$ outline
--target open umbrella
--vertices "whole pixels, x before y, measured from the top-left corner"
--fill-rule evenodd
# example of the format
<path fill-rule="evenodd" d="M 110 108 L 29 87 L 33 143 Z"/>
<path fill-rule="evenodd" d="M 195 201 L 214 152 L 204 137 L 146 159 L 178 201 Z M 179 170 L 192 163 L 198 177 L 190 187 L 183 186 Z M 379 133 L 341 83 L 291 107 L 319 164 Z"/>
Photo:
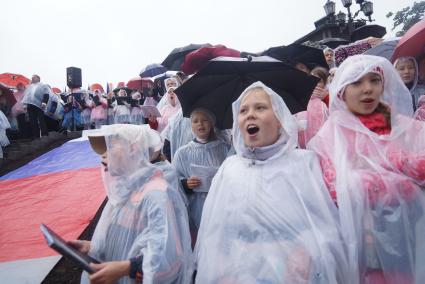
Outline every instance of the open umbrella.
<path fill-rule="evenodd" d="M 277 59 L 286 62 L 290 62 L 293 64 L 298 63 L 302 63 L 309 67 L 310 69 L 316 66 L 320 66 L 325 68 L 329 68 L 324 56 L 323 50 L 316 48 L 300 44 L 290 44 L 292 45 L 284 46 L 272 47 L 263 52 L 262 55 L 266 55 Z"/>
<path fill-rule="evenodd" d="M 189 117 L 193 109 L 200 107 L 205 108 L 214 113 L 217 119 L 217 126 L 222 129 L 228 129 L 232 127 L 232 112 L 231 105 L 240 95 L 244 89 L 254 82 L 260 81 L 270 87 L 282 97 L 292 113 L 296 113 L 305 110 L 312 92 L 319 79 L 296 69 L 282 62 L 266 56 L 261 57 L 247 58 L 239 58 L 219 57 L 208 62 L 206 66 L 175 90 L 181 104 L 184 116 Z"/>
<path fill-rule="evenodd" d="M 8 87 L 12 88 L 16 88 L 19 83 L 21 83 L 25 85 L 26 86 L 30 83 L 30 79 L 29 79 L 24 76 L 20 74 L 8 73 L 3 73 L 1 74 L 0 75 L 0 82 L 7 86 Z"/>
<path fill-rule="evenodd" d="M 354 30 L 351 35 L 351 41 L 354 42 L 356 41 L 365 39 L 369 37 L 380 38 L 382 38 L 386 33 L 386 28 L 382 26 L 376 24 L 372 24 L 370 25 L 364 25 Z"/>
<path fill-rule="evenodd" d="M 342 45 L 345 45 L 349 43 L 349 41 L 345 39 L 339 38 L 326 38 L 324 39 L 319 41 L 318 43 L 321 44 L 328 46 L 330 48 L 334 49 Z"/>
<path fill-rule="evenodd" d="M 222 56 L 231 57 L 241 57 L 239 51 L 232 49 L 228 48 L 223 45 L 217 45 L 211 46 L 203 47 L 194 51 L 193 51 L 186 55 L 183 63 L 180 69 L 187 75 L 195 73 L 207 64 L 209 60 Z"/>
<path fill-rule="evenodd" d="M 16 99 L 13 94 L 12 90 L 10 90 L 9 86 L 6 85 L 1 82 L 0 83 L 0 88 L 1 92 L 0 97 L 4 97 L 9 106 L 11 106 L 11 107 L 16 103 Z"/>
<path fill-rule="evenodd" d="M 131 89 L 141 91 L 144 89 L 142 88 L 152 88 L 153 86 L 153 80 L 150 78 L 146 78 L 136 77 L 134 78 L 133 78 L 128 81 L 126 86 Z"/>
<path fill-rule="evenodd" d="M 211 46 L 211 45 L 207 43 L 208 44 L 190 44 L 186 46 L 175 48 L 171 51 L 169 55 L 166 57 L 162 63 L 162 65 L 166 67 L 170 70 L 180 71 L 181 70 L 181 66 L 184 60 L 186 55 L 193 51 L 203 47 Z"/>
<path fill-rule="evenodd" d="M 101 84 L 97 83 L 95 83 L 90 86 L 90 90 L 94 92 L 95 90 L 99 90 L 102 93 L 104 93 L 104 90 Z"/>
<path fill-rule="evenodd" d="M 367 51 L 363 54 L 379 56 L 386 58 L 390 61 L 394 53 L 395 49 L 396 46 L 399 40 L 398 38 L 395 38 L 391 39 L 387 39 L 378 45 L 370 49 L 366 50 Z"/>
<path fill-rule="evenodd" d="M 394 62 L 398 58 L 404 56 L 409 56 L 418 57 L 425 54 L 425 19 L 423 19 L 417 23 L 409 29 L 399 41 L 394 52 L 392 59 Z"/>
<path fill-rule="evenodd" d="M 57 94 L 61 94 L 62 92 L 59 88 L 55 87 L 52 87 L 52 89 L 53 93 Z"/>
<path fill-rule="evenodd" d="M 166 72 L 168 70 L 163 65 L 156 63 L 155 63 L 147 65 L 140 73 L 139 76 L 142 77 L 153 77 L 159 74 Z"/>

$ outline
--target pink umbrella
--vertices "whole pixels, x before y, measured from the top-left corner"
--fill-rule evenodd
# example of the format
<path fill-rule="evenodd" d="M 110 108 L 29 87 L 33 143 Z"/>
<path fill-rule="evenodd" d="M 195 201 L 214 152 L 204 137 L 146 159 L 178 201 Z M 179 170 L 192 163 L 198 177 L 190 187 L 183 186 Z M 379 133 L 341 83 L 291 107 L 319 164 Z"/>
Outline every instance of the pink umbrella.
<path fill-rule="evenodd" d="M 182 71 L 186 74 L 191 74 L 195 73 L 201 69 L 207 64 L 209 60 L 222 56 L 231 57 L 240 57 L 240 52 L 233 49 L 227 48 L 223 45 L 216 45 L 209 47 L 204 47 L 197 50 L 193 51 L 186 55 L 184 62 L 182 65 Z"/>
<path fill-rule="evenodd" d="M 408 30 L 405 34 L 399 41 L 395 49 L 392 59 L 393 62 L 398 58 L 404 56 L 408 56 L 419 57 L 425 53 L 425 19 L 423 19 L 417 23 Z"/>

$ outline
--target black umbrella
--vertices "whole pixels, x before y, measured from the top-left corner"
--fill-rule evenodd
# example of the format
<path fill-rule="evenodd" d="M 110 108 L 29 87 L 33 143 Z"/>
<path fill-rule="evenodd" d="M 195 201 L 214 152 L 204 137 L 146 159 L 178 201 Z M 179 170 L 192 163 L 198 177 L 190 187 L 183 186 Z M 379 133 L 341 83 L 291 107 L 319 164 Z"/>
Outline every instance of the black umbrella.
<path fill-rule="evenodd" d="M 327 46 L 330 48 L 334 49 L 338 47 L 339 46 L 348 44 L 349 42 L 348 40 L 340 38 L 326 38 L 320 41 L 319 42 L 319 43 Z"/>
<path fill-rule="evenodd" d="M 146 77 L 153 77 L 157 75 L 161 74 L 167 71 L 167 68 L 160 64 L 154 63 L 148 65 L 140 72 L 139 76 L 143 78 Z"/>
<path fill-rule="evenodd" d="M 186 117 L 190 117 L 190 113 L 195 109 L 200 107 L 208 109 L 216 115 L 217 121 L 217 126 L 221 129 L 230 129 L 232 126 L 232 113 L 231 104 L 239 97 L 243 90 L 256 81 L 260 81 L 271 88 L 283 98 L 286 104 L 292 113 L 296 113 L 305 110 L 312 92 L 319 79 L 296 69 L 284 63 L 269 57 L 240 58 L 220 57 L 212 60 L 202 69 L 182 85 L 175 90 L 182 106 L 183 114 Z"/>
<path fill-rule="evenodd" d="M 329 68 L 324 56 L 323 50 L 316 48 L 300 44 L 290 44 L 292 45 L 274 47 L 270 48 L 262 53 L 262 55 L 266 55 L 277 59 L 285 62 L 289 61 L 293 65 L 297 63 L 303 63 L 311 69 L 316 66 L 320 66 L 325 68 Z"/>
<path fill-rule="evenodd" d="M 190 44 L 186 46 L 177 48 L 174 48 L 161 64 L 162 65 L 170 70 L 180 71 L 181 66 L 184 61 L 186 55 L 191 52 L 200 48 L 205 47 L 211 47 L 211 45 L 207 43 L 208 44 Z"/>

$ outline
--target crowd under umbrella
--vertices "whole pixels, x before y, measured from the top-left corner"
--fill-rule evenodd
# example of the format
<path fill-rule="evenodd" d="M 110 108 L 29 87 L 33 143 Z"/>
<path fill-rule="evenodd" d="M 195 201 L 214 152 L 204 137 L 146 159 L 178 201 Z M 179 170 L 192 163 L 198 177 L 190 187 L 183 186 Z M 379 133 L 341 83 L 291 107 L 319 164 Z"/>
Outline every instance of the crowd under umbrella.
<path fill-rule="evenodd" d="M 170 53 L 164 60 L 162 63 L 162 65 L 170 70 L 179 71 L 181 71 L 181 66 L 183 63 L 186 55 L 193 51 L 203 47 L 207 47 L 212 45 L 207 43 L 205 44 L 190 44 L 182 47 L 174 48 Z"/>
<path fill-rule="evenodd" d="M 364 52 L 364 54 L 371 55 L 380 56 L 385 58 L 389 60 L 390 62 L 395 50 L 395 48 L 399 40 L 398 38 L 393 38 L 391 39 L 387 39 L 382 42 L 378 45 Z"/>
<path fill-rule="evenodd" d="M 157 75 L 161 74 L 167 71 L 167 68 L 162 65 L 157 63 L 147 65 L 140 73 L 139 76 L 143 78 L 146 77 L 153 77 Z"/>
<path fill-rule="evenodd" d="M 417 23 L 410 28 L 399 41 L 395 49 L 392 59 L 394 62 L 398 58 L 404 56 L 408 56 L 419 57 L 425 54 L 425 19 L 423 19 Z"/>
<path fill-rule="evenodd" d="M 212 46 L 203 47 L 194 51 L 193 51 L 186 55 L 183 63 L 180 69 L 187 75 L 193 74 L 197 72 L 201 69 L 207 64 L 209 60 L 222 56 L 231 57 L 240 57 L 241 53 L 236 50 L 228 48 L 223 45 L 216 45 Z"/>
<path fill-rule="evenodd" d="M 326 68 L 328 68 L 328 65 L 325 59 L 324 55 L 323 50 L 301 44 L 291 44 L 287 46 L 282 46 L 272 47 L 263 52 L 262 55 L 269 56 L 285 62 L 290 63 L 293 65 L 297 63 L 302 63 L 311 69 L 314 67 L 319 66 Z"/>
<path fill-rule="evenodd" d="M 29 85 L 30 83 L 30 79 L 29 79 L 23 75 L 19 74 L 9 73 L 3 73 L 1 74 L 0 75 L 0 83 L 2 83 L 8 87 L 11 88 L 16 88 L 19 83 L 21 83 L 25 86 Z"/>
<path fill-rule="evenodd" d="M 296 69 L 291 66 L 273 58 L 266 56 L 241 58 L 220 57 L 210 60 L 207 65 L 175 90 L 181 104 L 184 116 L 189 118 L 191 112 L 197 108 L 204 108 L 209 110 L 217 117 L 217 127 L 221 129 L 228 129 L 232 128 L 232 103 L 239 97 L 243 90 L 256 81 L 260 81 L 271 88 L 282 97 L 288 107 L 293 114 L 305 110 L 309 101 L 312 92 L 319 80 L 318 78 Z"/>

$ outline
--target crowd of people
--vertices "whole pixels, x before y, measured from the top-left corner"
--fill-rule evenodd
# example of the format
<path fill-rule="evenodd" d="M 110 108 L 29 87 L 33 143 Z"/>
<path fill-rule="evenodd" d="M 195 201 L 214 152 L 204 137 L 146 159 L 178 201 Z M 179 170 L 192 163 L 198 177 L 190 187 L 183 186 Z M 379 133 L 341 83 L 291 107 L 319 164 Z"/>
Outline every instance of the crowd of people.
<path fill-rule="evenodd" d="M 75 126 L 85 129 L 96 128 L 101 129 L 87 134 L 93 150 L 102 157 L 102 175 L 108 200 L 91 241 L 71 240 L 71 245 L 101 262 L 92 266 L 96 273 L 83 273 L 81 283 L 193 283 L 340 283 L 409 284 L 425 282 L 425 53 L 421 58 L 401 57 L 392 63 L 384 57 L 359 54 L 349 56 L 337 63 L 333 49 L 327 48 L 323 53 L 330 68 L 315 67 L 311 70 L 304 62 L 294 62 L 293 67 L 320 78 L 305 111 L 293 115 L 280 95 L 262 82 L 255 82 L 244 90 L 232 105 L 233 129 L 217 129 L 215 115 L 208 109 L 196 108 L 185 118 L 178 98 L 174 91 L 186 80 L 181 74 L 164 79 L 164 93 L 155 95 L 121 87 L 107 94 L 98 89 L 73 93 L 64 97 L 61 127 L 70 129 Z M 14 95 L 19 103 L 12 112 L 20 129 L 24 129 L 25 113 L 29 116 L 33 136 L 47 134 L 43 119 L 51 103 L 50 91 L 36 92 L 41 80 L 35 75 L 26 90 L 18 89 Z M 8 119 L 0 112 L 0 123 Z"/>

